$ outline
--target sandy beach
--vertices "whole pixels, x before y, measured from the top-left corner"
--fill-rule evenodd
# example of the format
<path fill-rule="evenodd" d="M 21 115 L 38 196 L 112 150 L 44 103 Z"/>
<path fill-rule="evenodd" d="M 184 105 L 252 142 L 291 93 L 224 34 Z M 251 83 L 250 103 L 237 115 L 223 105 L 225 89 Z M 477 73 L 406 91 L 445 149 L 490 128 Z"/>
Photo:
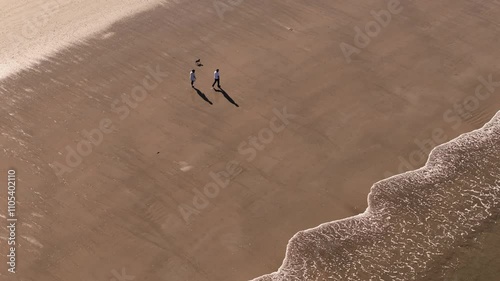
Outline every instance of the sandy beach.
<path fill-rule="evenodd" d="M 124 1 L 77 1 L 67 4 L 62 13 L 54 13 L 46 28 L 62 31 L 49 41 L 22 40 L 23 49 L 13 49 L 8 40 L 0 43 L 6 57 L 2 76 L 17 72 L 0 81 L 0 177 L 6 177 L 10 168 L 17 172 L 17 273 L 7 272 L 7 245 L 1 244 L 2 261 L 0 279 L 24 281 L 117 280 L 125 274 L 135 280 L 249 280 L 275 271 L 282 265 L 288 240 L 299 231 L 362 213 L 367 207 L 367 197 L 374 182 L 424 165 L 432 148 L 486 124 L 500 108 L 500 96 L 497 89 L 500 73 L 497 66 L 500 4 L 460 0 L 428 1 L 366 1 L 358 2 L 316 1 L 191 1 Z M 0 37 L 23 29 L 22 18 L 41 9 L 35 3 L 0 1 L 11 12 L 1 20 Z M 0 190 L 0 220 L 7 216 L 7 190 Z M 220 68 L 222 91 L 211 90 L 214 69 Z M 189 86 L 189 70 L 197 69 L 196 91 Z M 498 241 L 498 228 L 478 241 Z M 8 229 L 0 229 L 1 242 L 8 240 Z M 68 36 L 64 26 L 72 23 L 77 22 Z M 380 19 L 379 29 L 365 29 Z M 456 252 L 468 260 L 469 253 Z"/>

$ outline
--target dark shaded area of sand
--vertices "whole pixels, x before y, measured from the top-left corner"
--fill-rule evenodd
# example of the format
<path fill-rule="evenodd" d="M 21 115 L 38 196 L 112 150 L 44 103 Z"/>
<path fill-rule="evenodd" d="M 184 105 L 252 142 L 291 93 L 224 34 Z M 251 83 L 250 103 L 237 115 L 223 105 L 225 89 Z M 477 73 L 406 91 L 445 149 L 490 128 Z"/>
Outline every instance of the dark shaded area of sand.
<path fill-rule="evenodd" d="M 1 173 L 12 167 L 17 168 L 20 224 L 18 231 L 19 273 L 13 276 L 0 275 L 7 280 L 65 281 L 70 280 L 110 280 L 115 272 L 124 269 L 139 280 L 245 280 L 276 270 L 281 263 L 288 240 L 297 231 L 363 212 L 370 186 L 387 175 L 425 164 L 421 144 L 447 141 L 464 132 L 480 127 L 494 115 L 500 102 L 497 92 L 478 102 L 474 109 L 459 113 L 454 103 L 463 106 L 479 84 L 478 76 L 500 78 L 497 68 L 500 8 L 493 3 L 461 1 L 403 1 L 404 9 L 348 64 L 339 47 L 342 41 L 353 45 L 354 26 L 363 26 L 372 19 L 370 10 L 386 9 L 387 1 L 340 2 L 334 1 L 256 1 L 246 0 L 219 19 L 211 2 L 197 1 L 151 11 L 115 25 L 109 31 L 115 35 L 104 40 L 99 36 L 75 46 L 34 68 L 0 83 L 0 136 Z M 56 162 L 68 166 L 66 146 L 76 149 L 87 131 L 97 129 L 105 118 L 111 120 L 113 127 L 82 161 L 59 178 L 52 167 Z M 194 188 L 201 189 L 214 181 L 211 172 L 226 171 L 234 159 L 241 172 L 202 209 L 193 206 Z M 249 148 L 250 138 L 273 126 L 270 122 L 285 109 L 294 116 L 282 131 L 275 130 L 271 141 L 255 148 L 255 157 L 241 151 Z M 148 66 L 166 73 L 142 100 L 126 104 L 122 98 L 131 96 L 134 88 L 153 76 Z M 210 89 L 214 68 L 220 68 L 224 90 L 239 107 L 235 107 L 226 97 Z M 189 86 L 189 71 L 199 57 L 205 66 L 197 69 L 199 94 Z M 196 213 L 186 225 L 178 208 L 185 204 L 195 209 Z M 2 190 L 0 208 L 5 209 L 5 195 Z"/>

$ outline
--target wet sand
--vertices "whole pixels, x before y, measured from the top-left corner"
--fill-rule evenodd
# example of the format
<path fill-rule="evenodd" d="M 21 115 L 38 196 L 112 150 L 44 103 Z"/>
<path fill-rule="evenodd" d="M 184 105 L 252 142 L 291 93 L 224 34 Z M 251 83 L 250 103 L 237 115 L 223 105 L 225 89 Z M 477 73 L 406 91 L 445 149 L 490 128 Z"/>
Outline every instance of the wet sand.
<path fill-rule="evenodd" d="M 437 145 L 485 124 L 497 112 L 500 99 L 496 91 L 465 113 L 454 105 L 468 101 L 480 83 L 478 76 L 500 78 L 495 62 L 500 52 L 494 43 L 500 32 L 495 26 L 500 8 L 494 4 L 463 1 L 434 1 L 402 2 L 403 10 L 348 64 L 338 45 L 343 42 L 353 44 L 355 28 L 372 20 L 371 10 L 387 9 L 387 0 L 364 3 L 333 3 L 329 1 L 276 3 L 245 1 L 219 18 L 211 2 L 193 1 L 148 11 L 118 23 L 103 32 L 61 52 L 41 64 L 0 82 L 1 173 L 14 166 L 18 175 L 19 217 L 23 220 L 18 229 L 19 272 L 14 276 L 1 273 L 8 280 L 110 280 L 122 268 L 139 280 L 247 280 L 276 270 L 282 264 L 288 240 L 298 231 L 364 212 L 371 184 L 403 169 L 417 168 L 425 163 L 418 144 L 430 139 Z M 231 182 L 206 202 L 193 205 L 195 193 L 214 181 L 211 172 L 234 171 Z M 76 150 L 87 132 L 100 128 L 103 140 L 79 161 L 67 163 L 67 148 Z M 144 95 L 129 101 L 136 88 L 157 73 L 157 83 Z M 213 69 L 220 68 L 225 96 L 210 89 Z M 250 151 L 251 137 L 270 133 L 274 136 Z M 189 86 L 189 69 L 196 68 L 200 95 Z M 284 123 L 276 115 L 285 109 L 294 116 Z M 58 176 L 53 168 L 60 163 L 72 170 Z M 186 224 L 178 207 L 195 212 Z M 5 193 L 0 193 L 1 207 L 5 210 Z M 200 57 L 204 66 L 197 68 L 193 62 Z"/>
<path fill-rule="evenodd" d="M 500 251 L 499 247 L 500 243 L 500 230 L 498 220 L 495 225 L 485 230 L 483 234 L 478 236 L 473 242 L 463 245 L 460 249 L 456 251 L 456 256 L 453 256 L 454 259 L 461 261 L 454 272 L 450 272 L 449 275 L 454 277 L 454 279 L 450 278 L 450 280 L 472 280 L 485 281 L 497 279 L 500 273 L 500 269 L 498 267 L 500 260 Z"/>

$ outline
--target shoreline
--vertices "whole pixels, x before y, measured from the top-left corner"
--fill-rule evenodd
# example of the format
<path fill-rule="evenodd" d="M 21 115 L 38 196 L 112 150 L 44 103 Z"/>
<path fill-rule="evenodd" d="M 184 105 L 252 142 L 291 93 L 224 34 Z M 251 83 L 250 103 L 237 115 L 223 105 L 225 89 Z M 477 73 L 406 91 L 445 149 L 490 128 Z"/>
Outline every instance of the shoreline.
<path fill-rule="evenodd" d="M 15 75 L 23 70 L 28 70 L 53 57 L 68 48 L 76 44 L 83 43 L 89 38 L 100 36 L 105 39 L 110 37 L 114 34 L 105 32 L 118 22 L 126 21 L 141 13 L 146 13 L 152 9 L 173 4 L 160 0 L 149 0 L 139 5 L 131 3 L 124 5 L 123 1 L 115 3 L 93 1 L 89 3 L 79 2 L 71 3 L 59 0 L 50 0 L 45 3 L 34 3 L 22 6 L 18 3 L 5 3 L 10 0 L 1 0 L 0 4 L 3 4 L 2 9 L 8 10 L 7 16 L 0 20 L 0 24 L 6 28 L 5 33 L 0 33 L 5 39 L 0 45 L 0 81 L 11 76 Z M 18 22 L 18 18 L 25 18 L 25 21 Z"/>

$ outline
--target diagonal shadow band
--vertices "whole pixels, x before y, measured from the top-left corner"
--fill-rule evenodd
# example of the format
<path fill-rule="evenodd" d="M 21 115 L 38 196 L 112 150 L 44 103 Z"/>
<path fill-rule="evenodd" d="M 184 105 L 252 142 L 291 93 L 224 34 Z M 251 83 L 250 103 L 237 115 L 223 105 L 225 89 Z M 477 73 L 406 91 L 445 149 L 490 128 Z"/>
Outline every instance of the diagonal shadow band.
<path fill-rule="evenodd" d="M 229 102 L 237 107 L 239 107 L 239 106 L 227 93 L 222 87 L 219 87 L 219 89 L 215 89 L 215 91 L 223 94 L 223 95 Z"/>

